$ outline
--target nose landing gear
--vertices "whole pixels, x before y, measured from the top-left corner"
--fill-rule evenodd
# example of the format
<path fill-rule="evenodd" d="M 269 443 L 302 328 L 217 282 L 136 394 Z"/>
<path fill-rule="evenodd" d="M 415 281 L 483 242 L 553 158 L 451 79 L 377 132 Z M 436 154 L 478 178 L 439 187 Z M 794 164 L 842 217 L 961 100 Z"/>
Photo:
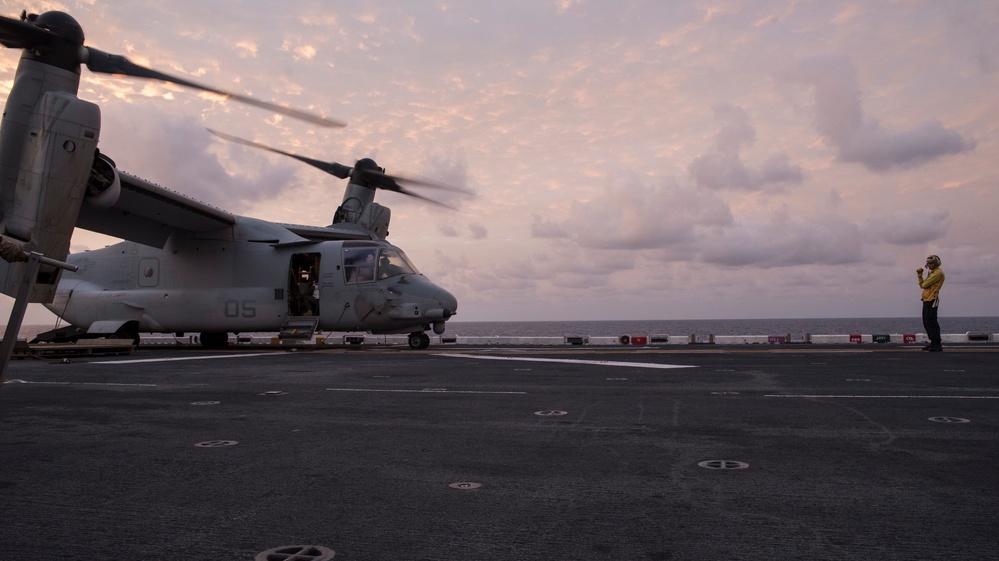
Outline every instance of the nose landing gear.
<path fill-rule="evenodd" d="M 411 349 L 418 350 L 428 349 L 430 342 L 430 338 L 425 332 L 414 332 L 409 335 L 408 339 L 408 343 Z"/>

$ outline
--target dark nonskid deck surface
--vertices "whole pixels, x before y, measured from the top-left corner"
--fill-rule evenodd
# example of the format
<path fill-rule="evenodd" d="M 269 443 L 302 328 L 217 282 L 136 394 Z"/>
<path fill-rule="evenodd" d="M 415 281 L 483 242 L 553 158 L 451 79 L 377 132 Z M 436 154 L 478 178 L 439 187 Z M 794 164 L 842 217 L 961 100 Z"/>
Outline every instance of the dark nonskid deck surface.
<path fill-rule="evenodd" d="M 948 349 L 945 353 L 839 347 L 835 349 L 721 349 L 717 353 L 565 348 L 330 349 L 310 351 L 140 351 L 128 357 L 12 361 L 0 399 L 0 559 L 251 560 L 282 546 L 315 546 L 307 560 L 444 560 L 991 559 L 999 549 L 996 519 L 999 489 L 999 377 L 995 349 Z"/>

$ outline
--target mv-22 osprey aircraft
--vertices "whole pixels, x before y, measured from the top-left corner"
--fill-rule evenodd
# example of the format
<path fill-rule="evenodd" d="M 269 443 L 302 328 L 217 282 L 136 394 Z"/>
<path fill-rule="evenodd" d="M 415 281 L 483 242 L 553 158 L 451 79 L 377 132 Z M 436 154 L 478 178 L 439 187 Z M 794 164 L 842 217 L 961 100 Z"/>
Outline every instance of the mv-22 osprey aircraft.
<path fill-rule="evenodd" d="M 401 249 L 387 242 L 390 209 L 373 202 L 376 188 L 423 198 L 400 185 L 408 180 L 388 175 L 371 160 L 362 159 L 352 167 L 286 154 L 350 182 L 330 227 L 287 225 L 231 214 L 117 169 L 112 159 L 99 151 L 100 111 L 97 105 L 77 98 L 82 63 L 95 72 L 156 79 L 202 90 L 324 126 L 343 126 L 337 121 L 210 88 L 136 65 L 127 59 L 84 46 L 84 33 L 74 17 L 55 11 L 13 19 L 0 16 L 0 44 L 23 50 L 0 126 L 0 256 L 0 288 L 11 297 L 30 284 L 30 302 L 39 302 L 72 325 L 71 336 L 117 336 L 139 341 L 140 332 L 198 333 L 204 347 L 226 346 L 230 333 L 277 332 L 308 338 L 317 330 L 409 334 L 409 346 L 417 350 L 429 347 L 428 331 L 443 334 L 446 321 L 458 311 L 455 297 L 420 274 Z M 128 240 L 99 250 L 68 255 L 71 233 L 77 227 Z M 29 254 L 69 263 L 74 272 L 48 264 L 36 265 L 37 277 L 30 279 L 24 262 Z"/>

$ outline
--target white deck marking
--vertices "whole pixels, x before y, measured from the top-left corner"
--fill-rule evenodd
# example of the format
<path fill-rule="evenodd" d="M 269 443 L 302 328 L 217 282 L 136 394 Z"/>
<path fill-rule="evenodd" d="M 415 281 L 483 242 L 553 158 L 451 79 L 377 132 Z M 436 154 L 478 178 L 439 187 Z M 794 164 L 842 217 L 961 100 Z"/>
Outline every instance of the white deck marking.
<path fill-rule="evenodd" d="M 248 357 L 274 356 L 286 356 L 282 353 L 273 353 L 270 352 L 266 353 L 233 354 L 190 357 L 156 358 L 157 359 L 140 359 L 109 361 L 100 361 L 88 362 L 87 364 L 113 365 L 124 364 L 152 363 L 159 362 L 188 361 L 218 359 L 245 358 Z"/>
<path fill-rule="evenodd" d="M 460 394 L 506 395 L 526 395 L 526 392 L 512 391 L 485 391 L 463 390 L 449 390 L 441 388 L 423 389 L 376 389 L 354 388 L 326 388 L 326 391 L 349 392 L 394 393 L 419 393 L 423 394 L 432 393 L 437 394 L 441 393 Z"/>
<path fill-rule="evenodd" d="M 103 386 L 114 386 L 137 387 L 157 387 L 157 384 L 123 383 L 82 382 L 54 381 L 30 381 L 19 379 L 12 379 L 14 380 L 5 381 L 4 384 L 13 383 L 37 385 L 80 385 Z"/>
<path fill-rule="evenodd" d="M 838 398 L 861 399 L 869 399 L 873 398 L 884 399 L 999 399 L 999 396 L 978 396 L 956 395 L 819 395 L 797 394 L 771 394 L 763 397 L 790 398 Z"/>
<path fill-rule="evenodd" d="M 626 367 L 656 369 L 696 368 L 698 366 L 686 365 L 676 365 L 652 363 L 636 362 L 603 361 L 593 360 L 569 359 L 533 358 L 523 357 L 506 357 L 482 355 L 449 353 L 440 353 L 435 355 L 444 357 L 507 361 L 539 362 L 552 363 L 579 364 L 601 366 Z"/>

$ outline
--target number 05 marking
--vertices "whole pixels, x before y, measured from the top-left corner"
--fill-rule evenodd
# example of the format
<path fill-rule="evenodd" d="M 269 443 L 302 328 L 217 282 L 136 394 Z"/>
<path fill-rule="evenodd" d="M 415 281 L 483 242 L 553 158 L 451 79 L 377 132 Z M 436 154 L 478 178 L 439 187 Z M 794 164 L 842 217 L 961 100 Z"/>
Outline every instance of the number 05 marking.
<path fill-rule="evenodd" d="M 224 304 L 224 313 L 225 317 L 230 318 L 242 317 L 243 318 L 255 318 L 256 316 L 255 300 L 245 300 L 241 301 L 237 300 L 227 300 Z"/>

